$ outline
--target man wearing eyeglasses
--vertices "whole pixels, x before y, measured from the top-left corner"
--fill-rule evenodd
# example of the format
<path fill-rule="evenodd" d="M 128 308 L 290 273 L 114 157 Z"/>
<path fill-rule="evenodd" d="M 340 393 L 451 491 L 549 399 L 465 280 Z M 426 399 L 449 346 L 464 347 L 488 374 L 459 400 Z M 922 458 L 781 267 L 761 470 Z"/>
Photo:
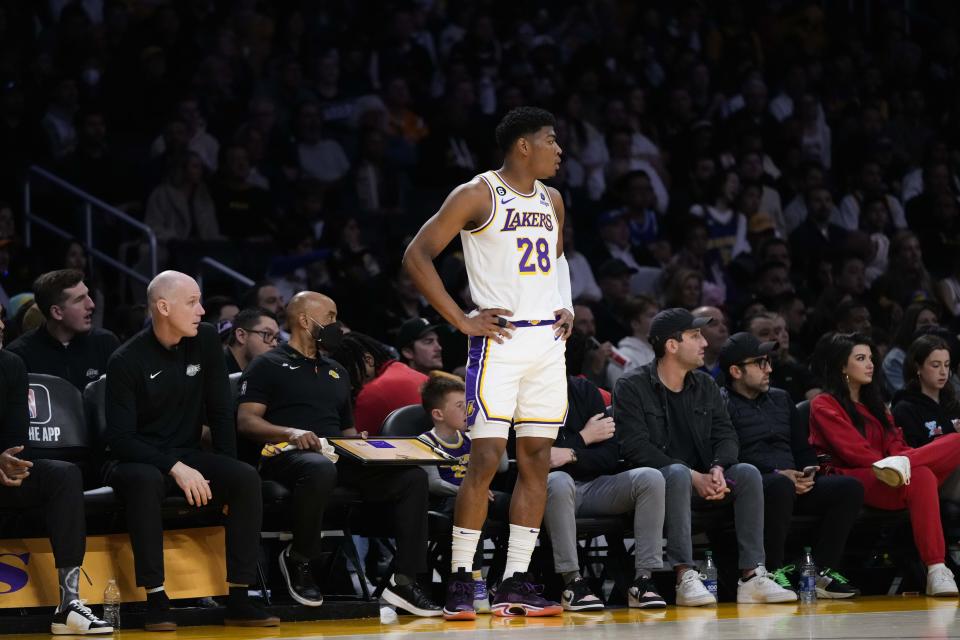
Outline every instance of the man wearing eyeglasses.
<path fill-rule="evenodd" d="M 255 357 L 272 349 L 280 344 L 280 329 L 275 315 L 267 310 L 258 308 L 247 308 L 238 313 L 234 320 L 224 352 L 228 374 L 242 372 Z"/>
<path fill-rule="evenodd" d="M 817 476 L 817 457 L 808 441 L 808 428 L 800 419 L 794 403 L 786 391 L 770 386 L 772 358 L 778 347 L 778 342 L 762 342 L 749 333 L 741 332 L 730 337 L 720 351 L 720 363 L 725 384 L 727 409 L 740 441 L 740 460 L 754 465 L 762 474 L 764 498 L 764 544 L 767 561 L 777 581 L 785 584 L 791 581 L 792 565 L 785 565 L 784 548 L 793 513 L 818 516 L 822 519 L 811 548 L 821 572 L 815 584 L 818 597 L 831 599 L 850 598 L 860 593 L 837 571 L 848 535 L 860 510 L 863 498 L 863 489 L 860 483 L 843 476 Z"/>
<path fill-rule="evenodd" d="M 796 594 L 775 582 L 765 568 L 763 541 L 763 497 L 761 476 L 755 467 L 738 460 L 738 441 L 718 387 L 710 375 L 697 369 L 703 365 L 707 342 L 700 329 L 715 321 L 710 317 L 696 317 L 684 308 L 661 310 L 652 320 L 648 338 L 657 359 L 618 380 L 613 398 L 621 454 L 631 468 L 648 467 L 659 469 L 665 480 L 665 510 L 666 558 L 675 570 L 677 582 L 677 606 L 702 606 L 716 603 L 715 595 L 708 591 L 694 566 L 691 533 L 691 509 L 704 509 L 710 505 L 733 504 L 741 577 L 737 591 L 737 603 L 796 602 Z"/>

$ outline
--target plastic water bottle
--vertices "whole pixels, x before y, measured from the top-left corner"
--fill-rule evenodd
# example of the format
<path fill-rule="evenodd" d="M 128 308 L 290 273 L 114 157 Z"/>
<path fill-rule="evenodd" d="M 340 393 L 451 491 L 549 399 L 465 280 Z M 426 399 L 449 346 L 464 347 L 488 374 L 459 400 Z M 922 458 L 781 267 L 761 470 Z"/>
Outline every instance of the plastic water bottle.
<path fill-rule="evenodd" d="M 705 551 L 705 563 L 702 570 L 703 578 L 703 583 L 707 590 L 713 595 L 715 599 L 718 597 L 718 571 L 713 559 L 713 555 L 711 550 Z"/>
<path fill-rule="evenodd" d="M 813 559 L 810 547 L 804 547 L 804 555 L 801 567 L 800 592 L 799 593 L 801 604 L 811 604 L 815 603 L 817 599 L 816 590 L 816 582 L 818 575 L 817 568 Z"/>
<path fill-rule="evenodd" d="M 116 630 L 120 628 L 120 618 L 119 613 L 121 601 L 121 595 L 116 580 L 111 578 L 108 582 L 104 592 L 103 601 L 103 620 L 108 623 Z"/>

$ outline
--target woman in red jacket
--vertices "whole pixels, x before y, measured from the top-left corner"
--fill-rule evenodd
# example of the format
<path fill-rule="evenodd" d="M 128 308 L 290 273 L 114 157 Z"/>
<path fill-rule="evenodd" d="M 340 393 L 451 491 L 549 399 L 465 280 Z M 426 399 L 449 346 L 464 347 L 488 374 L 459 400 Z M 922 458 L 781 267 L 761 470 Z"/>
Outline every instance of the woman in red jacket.
<path fill-rule="evenodd" d="M 947 435 L 915 450 L 904 443 L 901 431 L 894 423 L 881 398 L 879 381 L 874 382 L 875 352 L 869 339 L 859 334 L 834 334 L 823 346 L 824 393 L 811 400 L 810 443 L 820 453 L 831 457 L 825 472 L 853 476 L 864 485 L 864 503 L 875 508 L 891 510 L 909 509 L 914 537 L 921 558 L 928 568 L 926 594 L 936 596 L 958 595 L 958 589 L 952 573 L 944 566 L 945 546 L 940 516 L 938 488 L 957 467 L 960 460 L 960 434 Z"/>

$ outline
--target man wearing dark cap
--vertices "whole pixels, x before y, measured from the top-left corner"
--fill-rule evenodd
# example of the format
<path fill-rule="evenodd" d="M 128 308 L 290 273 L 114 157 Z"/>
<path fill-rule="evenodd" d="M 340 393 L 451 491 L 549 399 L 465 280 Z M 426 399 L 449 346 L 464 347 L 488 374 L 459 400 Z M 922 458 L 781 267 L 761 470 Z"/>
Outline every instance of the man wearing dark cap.
<path fill-rule="evenodd" d="M 681 606 L 701 606 L 716 603 L 716 597 L 706 589 L 693 565 L 691 530 L 691 508 L 702 508 L 710 504 L 733 503 L 742 577 L 737 590 L 737 603 L 795 602 L 796 594 L 776 583 L 766 569 L 763 545 L 763 496 L 761 476 L 755 466 L 738 462 L 738 441 L 718 387 L 709 375 L 696 369 L 702 366 L 706 341 L 700 330 L 714 320 L 709 317 L 695 317 L 686 309 L 672 308 L 659 312 L 652 321 L 648 337 L 657 359 L 620 379 L 614 390 L 614 412 L 622 456 L 632 468 L 649 467 L 660 469 L 666 485 L 665 531 L 667 540 L 667 559 L 674 567 L 677 579 L 677 604 Z"/>
<path fill-rule="evenodd" d="M 791 567 L 785 567 L 784 548 L 793 513 L 820 516 L 823 520 L 812 550 L 821 571 L 816 583 L 817 597 L 834 599 L 852 597 L 858 593 L 837 570 L 848 535 L 860 510 L 863 498 L 863 486 L 847 477 L 831 476 L 817 477 L 817 458 L 809 443 L 807 426 L 799 419 L 795 406 L 786 390 L 770 387 L 771 356 L 778 348 L 778 342 L 761 342 L 750 333 L 742 332 L 729 337 L 721 350 L 720 363 L 725 384 L 727 409 L 740 441 L 740 460 L 755 466 L 762 475 L 764 498 L 764 545 L 769 566 L 775 568 L 773 574 L 779 583 L 787 584 Z"/>
<path fill-rule="evenodd" d="M 429 375 L 431 371 L 443 369 L 442 354 L 442 347 L 436 331 L 438 325 L 431 324 L 424 318 L 413 318 L 403 323 L 398 332 L 397 347 L 404 362 L 411 368 L 424 374 Z"/>

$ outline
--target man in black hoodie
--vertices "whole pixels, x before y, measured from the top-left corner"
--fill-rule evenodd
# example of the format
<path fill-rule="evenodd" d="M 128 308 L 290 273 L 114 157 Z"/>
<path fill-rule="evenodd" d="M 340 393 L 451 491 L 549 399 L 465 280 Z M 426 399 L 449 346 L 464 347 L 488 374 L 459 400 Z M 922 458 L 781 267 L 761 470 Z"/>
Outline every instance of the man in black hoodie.
<path fill-rule="evenodd" d="M 667 605 L 656 589 L 651 572 L 662 568 L 665 481 L 658 469 L 640 467 L 618 473 L 619 451 L 613 418 L 607 416 L 602 398 L 596 386 L 584 378 L 568 376 L 568 416 L 551 450 L 544 524 L 553 546 L 554 568 L 565 582 L 561 603 L 565 610 L 582 611 L 603 609 L 603 602 L 593 594 L 579 572 L 576 536 L 576 517 L 610 516 L 634 512 L 635 581 L 628 591 L 628 606 L 640 608 L 662 608 Z"/>

